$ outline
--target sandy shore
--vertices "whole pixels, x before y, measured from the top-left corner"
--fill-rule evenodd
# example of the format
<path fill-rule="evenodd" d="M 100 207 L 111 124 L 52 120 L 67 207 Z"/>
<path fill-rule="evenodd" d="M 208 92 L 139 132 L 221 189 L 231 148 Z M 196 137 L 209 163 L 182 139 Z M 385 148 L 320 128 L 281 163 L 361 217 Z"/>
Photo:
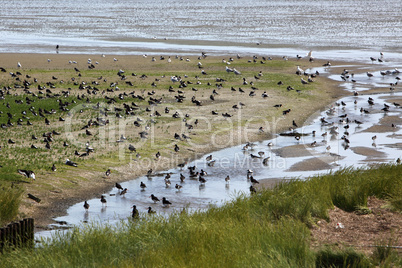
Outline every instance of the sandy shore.
<path fill-rule="evenodd" d="M 196 130 L 191 134 L 198 146 L 182 145 L 185 149 L 178 155 L 171 156 L 171 148 L 164 148 L 163 144 L 156 146 L 152 155 L 159 149 L 164 157 L 157 161 L 151 160 L 151 164 L 155 171 L 173 167 L 186 160 L 196 159 L 204 154 L 226 147 L 237 145 L 249 141 L 260 141 L 270 138 L 277 133 L 288 129 L 294 120 L 302 124 L 312 113 L 323 108 L 328 104 L 348 93 L 339 89 L 338 83 L 323 77 L 317 77 L 317 83 L 321 83 L 322 89 L 307 92 L 313 97 L 309 98 L 300 97 L 296 94 L 288 97 L 295 103 L 290 104 L 287 96 L 268 89 L 269 98 L 268 102 L 259 98 L 247 98 L 234 95 L 229 91 L 222 92 L 219 100 L 213 101 L 208 100 L 209 93 L 194 93 L 198 98 L 203 99 L 204 106 L 196 107 L 188 105 L 180 108 L 183 113 L 204 115 L 209 120 L 214 120 L 210 110 L 235 112 L 230 107 L 240 101 L 244 102 L 246 108 L 241 110 L 242 118 L 251 118 L 257 115 L 265 119 L 260 121 L 233 129 L 225 126 L 223 119 L 219 119 L 211 132 Z M 69 184 L 57 183 L 58 174 L 46 171 L 40 172 L 38 180 L 33 184 L 25 184 L 26 192 L 40 196 L 42 200 L 39 204 L 25 197 L 21 209 L 21 216 L 27 216 L 34 217 L 38 228 L 44 228 L 52 222 L 52 218 L 65 214 L 66 209 L 72 204 L 96 197 L 112 188 L 116 182 L 125 181 L 147 173 L 150 166 L 133 165 L 134 162 L 119 164 L 115 162 L 111 163 L 113 174 L 107 179 L 104 174 L 104 169 L 96 165 L 96 156 L 91 156 L 91 163 L 95 163 L 93 169 L 88 166 L 71 175 L 83 179 L 66 178 L 65 172 L 59 180 L 71 180 Z M 17 62 L 21 63 L 20 71 L 24 73 L 36 73 L 40 78 L 45 79 L 43 73 L 37 73 L 37 70 L 47 70 L 46 77 L 50 77 L 52 73 L 62 78 L 63 70 L 72 68 L 87 69 L 88 59 L 99 62 L 95 70 L 117 70 L 121 69 L 140 74 L 144 72 L 157 72 L 161 75 L 168 75 L 176 72 L 181 73 L 187 71 L 183 65 L 172 61 L 172 65 L 152 64 L 150 57 L 146 58 L 139 56 L 87 55 L 39 54 L 0 54 L 0 67 L 17 70 Z M 180 132 L 180 127 L 167 122 L 160 130 L 156 130 L 158 138 L 172 142 L 171 133 Z M 304 59 L 297 62 L 294 58 L 294 66 L 299 65 L 303 68 L 322 66 L 327 60 L 317 60 L 311 63 Z M 265 109 L 278 103 L 283 103 L 284 107 L 292 107 L 292 112 L 290 116 L 282 116 L 281 112 L 273 108 Z M 220 57 L 209 57 L 202 61 L 211 65 L 211 73 L 215 70 L 212 64 L 221 63 L 222 58 L 230 59 L 228 55 Z M 275 129 L 269 129 L 261 134 L 258 129 L 265 121 L 268 127 L 275 121 Z M 274 67 L 257 66 L 265 72 L 279 72 Z M 296 68 L 292 67 L 283 71 L 288 74 L 294 74 Z M 193 67 L 199 60 L 194 56 L 189 58 Z M 199 129 L 206 129 L 208 122 L 200 122 Z M 111 154 L 117 147 L 111 147 L 104 150 Z M 167 88 L 159 89 L 162 95 L 168 94 Z M 266 186 L 272 185 L 273 180 L 265 181 Z M 214 144 L 211 146 L 211 134 L 214 134 Z M 154 76 L 145 81 L 151 82 L 155 80 Z M 259 96 L 266 89 L 259 89 Z M 232 140 L 227 142 L 229 132 Z M 77 61 L 74 66 L 68 61 Z M 4 74 L 1 79 L 9 79 Z M 310 163 L 313 171 L 315 163 Z M 172 128 L 167 131 L 167 124 Z M 43 190 L 45 184 L 49 189 Z M 127 132 L 127 137 L 133 133 Z M 224 128 L 219 130 L 220 126 Z"/>

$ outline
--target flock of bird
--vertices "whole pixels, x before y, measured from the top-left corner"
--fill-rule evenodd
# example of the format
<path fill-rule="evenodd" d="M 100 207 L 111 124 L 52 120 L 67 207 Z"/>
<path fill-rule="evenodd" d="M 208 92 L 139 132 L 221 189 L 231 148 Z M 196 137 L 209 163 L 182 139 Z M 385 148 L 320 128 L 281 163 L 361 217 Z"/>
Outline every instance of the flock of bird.
<path fill-rule="evenodd" d="M 197 181 L 201 187 L 199 188 L 204 187 L 207 182 L 207 178 L 209 175 L 205 170 L 201 169 L 198 171 L 196 166 L 188 166 L 186 161 L 178 165 L 179 170 L 178 181 L 174 187 L 178 193 L 186 185 L 185 182 L 187 178 L 191 181 Z M 152 194 L 148 197 L 151 199 L 149 202 L 150 203 L 146 210 L 148 214 L 153 214 L 157 212 L 150 205 L 160 203 L 162 206 L 162 208 L 168 208 L 173 204 L 165 197 L 160 198 Z M 257 193 L 255 186 L 255 184 L 259 184 L 259 181 L 253 177 L 253 171 L 249 168 L 245 173 L 245 178 L 250 184 L 249 189 L 251 194 Z M 118 192 L 116 193 L 111 193 L 110 196 L 119 196 L 124 197 L 128 190 L 127 188 L 123 188 L 121 184 L 116 181 L 115 186 Z M 171 179 L 171 173 L 167 173 L 164 178 L 164 185 L 166 188 L 170 188 L 172 184 Z M 205 158 L 206 164 L 212 168 L 216 161 L 211 154 Z M 132 218 L 137 219 L 140 214 L 138 210 L 137 205 L 133 205 Z M 101 195 L 100 200 L 102 206 L 107 206 L 107 200 L 105 195 Z M 141 180 L 140 187 L 141 191 L 146 191 L 147 185 Z M 147 173 L 147 177 L 149 178 L 156 175 L 151 168 Z M 90 206 L 87 200 L 85 200 L 83 206 L 85 210 L 89 210 Z M 230 183 L 230 177 L 228 174 L 224 179 L 225 183 L 228 184 Z M 255 144 L 250 143 L 246 146 L 253 147 Z M 187 168 L 185 172 L 184 167 L 188 167 Z M 110 171 L 109 169 L 106 173 Z"/>
<path fill-rule="evenodd" d="M 10 91 L 20 88 L 22 92 L 21 96 L 27 96 L 19 101 L 16 100 L 16 105 L 23 104 L 31 105 L 27 110 L 22 110 L 22 115 L 7 113 L 8 119 L 7 123 L 2 123 L 0 128 L 7 129 L 17 125 L 21 126 L 25 124 L 31 126 L 37 122 L 32 123 L 29 116 L 44 118 L 45 125 L 50 126 L 58 124 L 51 119 L 54 114 L 65 113 L 69 116 L 70 107 L 79 102 L 91 104 L 91 97 L 102 96 L 109 105 L 116 103 L 116 99 L 123 100 L 127 99 L 132 100 L 146 101 L 144 94 L 138 94 L 134 91 L 129 93 L 120 91 L 119 82 L 111 82 L 107 90 L 101 90 L 97 89 L 101 82 L 107 84 L 107 78 L 99 77 L 97 81 L 85 82 L 80 70 L 76 67 L 73 68 L 77 76 L 71 77 L 71 82 L 79 91 L 72 101 L 63 101 L 63 98 L 70 97 L 74 94 L 73 89 L 57 91 L 57 83 L 62 84 L 66 82 L 53 76 L 51 81 L 42 82 L 28 74 L 22 74 L 23 66 L 19 61 L 17 65 L 18 71 L 9 73 L 14 82 L 14 86 L 5 86 L 0 91 L 0 98 L 6 100 L 8 95 L 11 95 Z M 126 116 L 135 116 L 142 108 L 131 100 L 131 103 L 123 103 L 123 108 L 114 107 L 113 111 L 96 103 L 92 108 L 97 109 L 102 117 L 91 119 L 81 128 L 89 139 L 95 135 L 91 129 L 109 124 L 108 116 L 115 116 L 119 118 Z M 138 133 L 141 139 L 146 139 L 149 133 L 150 125 L 155 123 L 155 118 L 162 115 L 157 111 L 151 113 L 152 109 L 150 107 L 162 104 L 164 98 L 155 98 L 155 91 L 147 92 L 149 106 L 144 111 L 150 113 L 151 120 L 138 119 L 134 121 L 134 126 L 144 129 Z M 172 84 L 169 88 L 169 92 L 178 94 L 173 97 L 180 103 L 186 99 L 186 88 L 193 84 L 187 76 L 171 76 Z M 95 152 L 87 141 L 84 153 L 79 153 L 76 149 L 73 155 L 64 161 L 67 166 L 78 167 L 79 163 L 71 159 L 77 157 L 81 158 L 86 157 Z M 49 152 L 57 141 L 55 137 L 64 134 L 54 130 L 42 133 L 44 146 Z M 254 97 L 258 88 L 254 85 L 263 75 L 262 70 L 254 76 L 254 81 L 249 81 L 243 76 L 242 81 L 242 86 L 250 86 L 249 96 Z M 54 109 L 48 110 L 34 105 L 37 99 L 54 99 L 58 102 L 59 110 Z M 211 100 L 215 100 L 226 81 L 221 78 L 215 78 L 215 84 L 208 82 L 206 87 L 212 87 Z M 117 73 L 118 79 L 128 87 L 132 86 L 133 82 L 129 81 L 130 74 L 120 69 Z M 232 57 L 228 61 L 221 60 L 226 64 L 225 68 L 226 72 L 241 76 L 241 72 L 236 69 L 227 67 L 235 61 Z M 190 115 L 181 115 L 176 111 L 171 117 L 185 121 L 189 121 Z M 188 133 L 175 134 L 174 138 L 180 141 L 190 138 Z M 87 63 L 90 70 L 95 69 L 99 62 L 88 59 Z M 192 96 L 191 102 L 197 106 L 202 106 L 204 101 Z M 128 148 L 129 152 L 136 152 L 136 158 L 141 157 L 135 146 L 129 143 Z M 188 131 L 196 127 L 198 119 L 193 124 L 185 123 Z M 244 107 L 244 103 L 240 102 L 232 107 L 234 111 Z M 232 117 L 233 114 L 227 111 L 220 114 L 224 117 Z M 258 63 L 259 57 L 254 56 L 249 62 Z M 49 168 L 53 171 L 58 170 L 54 162 Z M 239 87 L 237 91 L 241 94 L 245 93 L 245 88 Z M 260 64 L 272 58 L 261 57 Z M 66 120 L 64 116 L 59 116 L 57 121 L 62 122 Z M 38 145 L 32 143 L 30 149 L 39 149 Z M 179 152 L 180 148 L 177 144 L 173 147 L 175 152 Z M 63 140 L 63 147 L 67 148 L 71 145 Z M 15 140 L 11 137 L 7 143 L 16 144 Z M 32 134 L 32 141 L 39 141 L 38 137 Z M 282 112 L 286 116 L 292 109 L 287 109 Z M 208 56 L 202 52 L 202 56 L 197 59 L 201 60 Z M 171 112 L 167 106 L 164 111 L 166 115 Z M 264 92 L 260 95 L 266 99 L 269 95 Z M 146 79 L 148 75 L 142 74 L 139 79 Z M 5 68 L 0 67 L 0 72 L 7 73 Z M 220 115 L 217 111 L 213 110 L 211 115 Z M 118 142 L 123 142 L 127 139 L 122 136 Z M 78 62 L 70 60 L 69 64 L 74 65 Z M 197 65 L 199 69 L 203 67 L 201 61 Z M 197 84 L 201 84 L 200 79 L 196 76 Z M 277 104 L 273 107 L 280 108 L 283 104 Z M 35 87 L 39 90 L 35 93 L 31 87 Z M 181 57 L 175 56 L 177 60 L 185 60 Z M 293 86 L 288 86 L 287 90 L 293 90 Z M 178 89 L 174 89 L 175 83 L 178 83 Z M 136 73 L 130 73 L 132 77 L 136 77 Z M 236 88 L 232 87 L 230 91 L 235 92 Z M 203 68 L 200 73 L 206 75 Z M 191 91 L 198 91 L 193 86 Z M 10 110 L 10 103 L 5 105 Z M 162 55 L 159 60 L 165 60 Z M 237 59 L 242 58 L 237 54 Z M 119 61 L 115 57 L 113 61 Z M 190 62 L 189 57 L 185 61 Z M 53 62 L 48 58 L 49 63 Z"/>
<path fill-rule="evenodd" d="M 139 118 L 132 124 L 142 130 L 138 133 L 141 139 L 148 139 L 150 125 L 156 123 L 155 118 L 162 116 L 161 112 L 156 111 L 149 107 L 161 105 L 164 101 L 163 97 L 156 98 L 154 89 L 144 96 L 145 91 L 137 95 L 135 91 L 129 93 L 120 91 L 119 82 L 112 82 L 106 90 L 101 91 L 97 88 L 101 82 L 107 83 L 107 78 L 99 77 L 98 81 L 86 82 L 79 82 L 77 77 L 72 77 L 71 81 L 81 93 L 76 95 L 76 101 L 68 102 L 61 99 L 70 96 L 71 90 L 53 93 L 56 88 L 55 81 L 59 79 L 54 76 L 44 85 L 40 85 L 36 79 L 31 79 L 30 75 L 26 74 L 24 79 L 22 72 L 18 71 L 10 74 L 14 81 L 19 83 L 25 96 L 26 103 L 30 104 L 41 98 L 56 98 L 59 105 L 59 111 L 42 109 L 33 105 L 19 117 L 8 112 L 8 123 L 0 126 L 4 129 L 12 127 L 16 124 L 20 125 L 24 122 L 28 125 L 32 124 L 26 115 L 30 113 L 34 116 L 39 116 L 43 118 L 46 125 L 54 124 L 49 119 L 51 115 L 59 113 L 68 113 L 70 107 L 77 101 L 91 103 L 91 97 L 101 95 L 108 104 L 113 104 L 120 100 L 127 100 L 121 108 L 115 107 L 113 111 L 97 103 L 92 106 L 104 116 L 89 120 L 82 128 L 83 134 L 89 138 L 94 135 L 92 129 L 109 124 L 108 116 L 114 116 L 119 119 L 125 116 L 136 116 L 136 112 L 142 109 L 150 115 L 149 121 Z M 194 83 L 186 76 L 173 75 L 169 77 L 172 84 L 168 89 L 170 93 L 175 93 L 174 100 L 179 103 L 183 102 L 189 93 L 198 91 L 195 85 L 201 85 L 200 79 L 197 75 Z M 229 91 L 247 95 L 251 98 L 256 96 L 258 80 L 263 77 L 263 71 L 254 74 L 253 80 L 242 76 L 240 88 L 231 87 Z M 190 138 L 189 133 L 197 126 L 198 120 L 190 124 L 190 114 L 182 115 L 177 112 L 172 113 L 172 118 L 184 121 L 188 132 L 184 133 L 174 133 L 173 138 L 178 141 L 184 141 Z M 298 66 L 295 73 L 300 76 L 301 85 L 289 85 L 285 88 L 290 91 L 309 83 L 313 83 L 315 78 L 319 77 L 319 72 L 309 73 Z M 209 98 L 212 102 L 220 95 L 219 91 L 223 89 L 226 81 L 221 78 L 215 78 L 214 82 L 208 82 L 206 86 L 213 90 Z M 78 167 L 79 164 L 69 159 L 75 157 L 83 158 L 95 152 L 94 148 L 87 141 L 84 153 L 75 152 L 71 157 L 66 159 L 65 164 L 72 167 Z M 204 170 L 197 171 L 195 167 L 188 167 L 188 177 L 193 180 L 197 180 L 201 185 L 207 183 L 207 175 Z M 345 144 L 346 149 L 349 145 L 347 128 L 351 124 L 362 124 L 357 119 L 352 120 L 345 114 L 338 119 L 344 124 L 345 131 L 341 138 Z M 129 74 L 120 69 L 117 73 L 118 79 L 128 87 L 134 85 L 128 78 L 138 76 L 134 73 Z M 45 148 L 51 150 L 51 144 L 55 142 L 55 136 L 61 134 L 55 131 L 43 133 Z M 225 71 L 241 77 L 243 73 L 230 65 L 235 61 L 232 57 L 227 60 L 222 60 L 225 65 Z M 252 176 L 252 171 L 248 169 L 246 178 L 250 183 L 249 189 L 252 194 L 256 192 L 254 185 L 260 183 Z M 161 201 L 158 197 L 151 195 L 152 203 L 161 202 L 163 207 L 169 207 L 172 203 L 163 196 Z M 18 173 L 33 180 L 37 179 L 33 170 L 18 169 Z M 327 122 L 326 118 L 321 118 L 322 124 L 329 127 L 329 133 L 339 133 L 333 122 Z M 203 52 L 196 66 L 200 69 L 200 75 L 204 76 L 208 75 L 201 61 L 207 56 Z M 286 116 L 291 112 L 290 108 L 285 109 L 286 104 L 278 103 L 271 106 L 277 109 L 282 108 L 282 115 Z M 272 58 L 254 56 L 249 62 L 264 64 Z M 0 92 L 0 99 L 6 99 L 13 87 L 4 87 Z M 258 155 L 250 154 L 251 158 L 261 158 L 263 164 L 267 165 L 270 157 L 265 157 L 262 151 Z M 211 114 L 215 116 L 220 115 L 224 117 L 233 117 L 232 113 L 225 111 L 218 112 L 214 109 Z M 180 182 L 175 185 L 175 190 L 180 191 L 187 175 L 180 173 Z M 191 103 L 196 106 L 203 106 L 204 100 L 197 99 L 194 94 L 191 98 Z M 133 144 L 128 144 L 127 148 L 130 153 L 136 153 L 137 158 L 142 157 Z M 120 184 L 116 183 L 116 187 L 119 191 L 119 195 L 124 196 L 129 189 L 122 188 Z M 353 79 L 353 75 L 346 70 L 341 75 L 343 80 Z M 395 68 L 394 70 L 381 72 L 381 75 L 396 75 L 400 72 Z M 94 69 L 99 63 L 88 59 L 88 69 Z M 245 103 L 240 102 L 232 106 L 233 112 L 245 106 Z M 133 100 L 149 102 L 145 109 L 136 104 Z M 208 166 L 213 166 L 215 161 L 210 155 L 206 159 Z M 167 188 L 171 186 L 170 177 L 165 177 L 164 183 Z M 138 217 L 138 209 L 134 204 L 133 209 L 133 218 Z M 180 152 L 179 144 L 175 144 L 172 150 L 176 153 Z M 103 205 L 107 204 L 106 196 L 102 195 L 100 200 Z M 81 71 L 75 66 L 76 75 L 82 79 Z M 39 93 L 33 92 L 30 87 L 36 84 Z M 117 142 L 124 142 L 128 139 L 122 135 Z M 269 98 L 265 90 L 261 95 L 262 99 Z M 158 150 L 155 154 L 156 161 L 162 156 Z M 164 115 L 170 114 L 170 109 L 165 106 Z M 294 119 L 291 128 L 293 130 L 298 127 Z M 105 173 L 106 178 L 111 175 L 111 170 L 107 169 Z M 179 165 L 180 170 L 187 166 L 187 162 Z M 145 183 L 141 182 L 141 190 L 147 189 Z M 89 210 L 89 204 L 85 200 L 84 209 Z M 369 112 L 367 108 L 361 107 L 362 113 Z M 158 78 L 150 86 L 157 87 Z M 395 81 L 390 87 L 395 88 L 399 82 Z M 384 113 L 391 108 L 384 104 Z M 22 65 L 18 61 L 17 68 L 22 71 Z M 146 79 L 148 75 L 142 74 L 139 79 Z M 51 170 L 56 172 L 56 165 L 52 164 Z M 225 183 L 230 183 L 230 176 L 225 178 Z M 310 52 L 309 62 L 315 61 Z M 246 150 L 253 145 L 248 144 L 242 149 Z M 148 206 L 148 213 L 153 213 L 152 207 Z M 182 57 L 176 56 L 176 60 L 184 61 Z M 258 132 L 263 133 L 265 128 L 260 127 Z M 7 143 L 15 144 L 11 137 Z M 284 85 L 283 81 L 278 81 L 278 86 Z M 369 107 L 373 104 L 369 97 L 368 102 Z M 367 72 L 367 77 L 373 77 L 372 73 Z M 332 65 L 328 61 L 324 66 L 328 67 Z M 64 118 L 60 116 L 58 121 L 63 122 Z M 1 72 L 6 72 L 5 68 L 0 68 Z M 300 135 L 295 135 L 295 139 L 300 139 Z M 30 148 L 35 149 L 36 145 L 32 144 Z M 62 146 L 69 147 L 65 141 Z M 169 63 L 173 60 L 169 57 L 167 60 Z M 317 142 L 313 142 L 310 146 L 315 146 Z M 32 140 L 39 139 L 32 135 Z M 152 168 L 147 175 L 152 175 Z M 77 63 L 70 60 L 69 64 Z M 162 55 L 159 60 L 165 60 Z M 295 91 L 301 93 L 300 88 Z M 400 104 L 394 103 L 396 108 Z M 335 111 L 330 109 L 329 114 Z M 237 59 L 242 58 L 237 54 Z M 156 61 L 154 56 L 151 61 Z M 113 61 L 119 61 L 115 57 Z M 185 90 L 191 87 L 191 91 Z M 185 59 L 188 63 L 190 58 Z M 298 55 L 297 60 L 301 59 Z M 248 90 L 248 94 L 244 94 Z"/>

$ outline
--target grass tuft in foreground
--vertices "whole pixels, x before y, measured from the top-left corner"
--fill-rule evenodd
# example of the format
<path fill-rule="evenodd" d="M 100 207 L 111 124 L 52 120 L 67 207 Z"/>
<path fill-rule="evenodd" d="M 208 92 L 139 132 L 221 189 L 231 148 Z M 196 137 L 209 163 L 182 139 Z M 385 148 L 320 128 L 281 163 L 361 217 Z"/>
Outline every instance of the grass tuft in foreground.
<path fill-rule="evenodd" d="M 401 173 L 402 165 L 382 165 L 364 169 L 345 169 L 323 176 L 312 177 L 306 181 L 294 180 L 280 184 L 272 189 L 265 189 L 251 196 L 241 194 L 232 201 L 220 207 L 213 206 L 205 212 L 199 211 L 193 213 L 181 212 L 168 217 L 143 215 L 139 220 L 122 221 L 118 226 L 89 226 L 79 229 L 73 229 L 65 235 L 55 235 L 52 241 L 45 242 L 42 247 L 33 250 L 19 249 L 5 253 L 0 260 L 0 267 L 175 267 L 373 267 L 377 265 L 385 267 L 399 266 L 401 259 L 393 248 L 379 246 L 373 256 L 366 256 L 352 248 L 339 248 L 329 245 L 317 251 L 310 247 L 311 234 L 309 228 L 317 219 L 328 219 L 328 210 L 335 204 L 345 210 L 355 210 L 367 205 L 364 201 L 371 195 L 388 200 L 392 204 L 398 203 L 401 197 Z M 401 211 L 396 205 L 395 210 Z"/>
<path fill-rule="evenodd" d="M 16 184 L 5 183 L 5 182 L 0 184 L 0 227 L 8 223 L 13 220 L 17 217 L 23 191 L 21 187 L 14 185 Z"/>

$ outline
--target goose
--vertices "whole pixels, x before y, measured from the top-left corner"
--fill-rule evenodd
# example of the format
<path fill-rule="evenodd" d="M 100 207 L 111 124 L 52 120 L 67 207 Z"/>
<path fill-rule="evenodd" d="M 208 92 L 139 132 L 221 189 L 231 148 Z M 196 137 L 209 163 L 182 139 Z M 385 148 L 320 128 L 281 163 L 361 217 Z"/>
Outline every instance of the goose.
<path fill-rule="evenodd" d="M 35 173 L 31 170 L 26 170 L 18 169 L 18 173 L 28 178 L 31 178 L 32 180 L 36 180 L 36 178 Z"/>
<path fill-rule="evenodd" d="M 228 183 L 230 182 L 230 176 L 229 175 L 225 178 L 225 182 Z"/>
<path fill-rule="evenodd" d="M 127 193 L 128 189 L 126 188 L 124 188 L 120 193 L 120 195 L 124 195 L 123 196 Z"/>
<path fill-rule="evenodd" d="M 106 177 L 109 177 L 111 173 L 111 171 L 109 168 L 105 173 Z"/>
<path fill-rule="evenodd" d="M 54 163 L 51 169 L 53 169 L 51 170 L 55 172 L 57 169 Z"/>

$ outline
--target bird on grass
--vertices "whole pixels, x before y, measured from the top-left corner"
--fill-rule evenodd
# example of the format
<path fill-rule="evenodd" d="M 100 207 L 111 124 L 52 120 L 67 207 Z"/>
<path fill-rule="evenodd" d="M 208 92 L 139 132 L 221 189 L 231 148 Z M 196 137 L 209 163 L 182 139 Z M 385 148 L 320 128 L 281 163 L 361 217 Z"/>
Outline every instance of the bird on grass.
<path fill-rule="evenodd" d="M 109 168 L 105 173 L 106 177 L 109 177 L 111 173 L 111 171 Z"/>
<path fill-rule="evenodd" d="M 136 209 L 136 205 L 133 205 L 132 216 L 133 219 L 138 219 L 139 217 L 139 212 L 137 208 Z"/>
<path fill-rule="evenodd" d="M 148 207 L 148 214 L 153 214 L 157 212 L 155 211 L 150 207 Z"/>
<path fill-rule="evenodd" d="M 18 173 L 28 178 L 30 178 L 34 181 L 36 178 L 35 173 L 31 170 L 26 170 L 18 169 Z"/>
<path fill-rule="evenodd" d="M 57 169 L 55 165 L 56 164 L 53 164 L 51 169 L 53 169 L 51 170 L 55 172 Z"/>
<path fill-rule="evenodd" d="M 250 189 L 251 194 L 255 194 L 257 192 L 254 186 L 252 184 L 249 189 Z"/>
<path fill-rule="evenodd" d="M 77 164 L 74 162 L 68 159 L 67 159 L 65 163 L 65 164 L 70 166 L 77 167 Z"/>
<path fill-rule="evenodd" d="M 187 165 L 187 161 L 186 161 L 183 163 L 178 164 L 178 166 L 181 170 L 182 169 Z"/>

